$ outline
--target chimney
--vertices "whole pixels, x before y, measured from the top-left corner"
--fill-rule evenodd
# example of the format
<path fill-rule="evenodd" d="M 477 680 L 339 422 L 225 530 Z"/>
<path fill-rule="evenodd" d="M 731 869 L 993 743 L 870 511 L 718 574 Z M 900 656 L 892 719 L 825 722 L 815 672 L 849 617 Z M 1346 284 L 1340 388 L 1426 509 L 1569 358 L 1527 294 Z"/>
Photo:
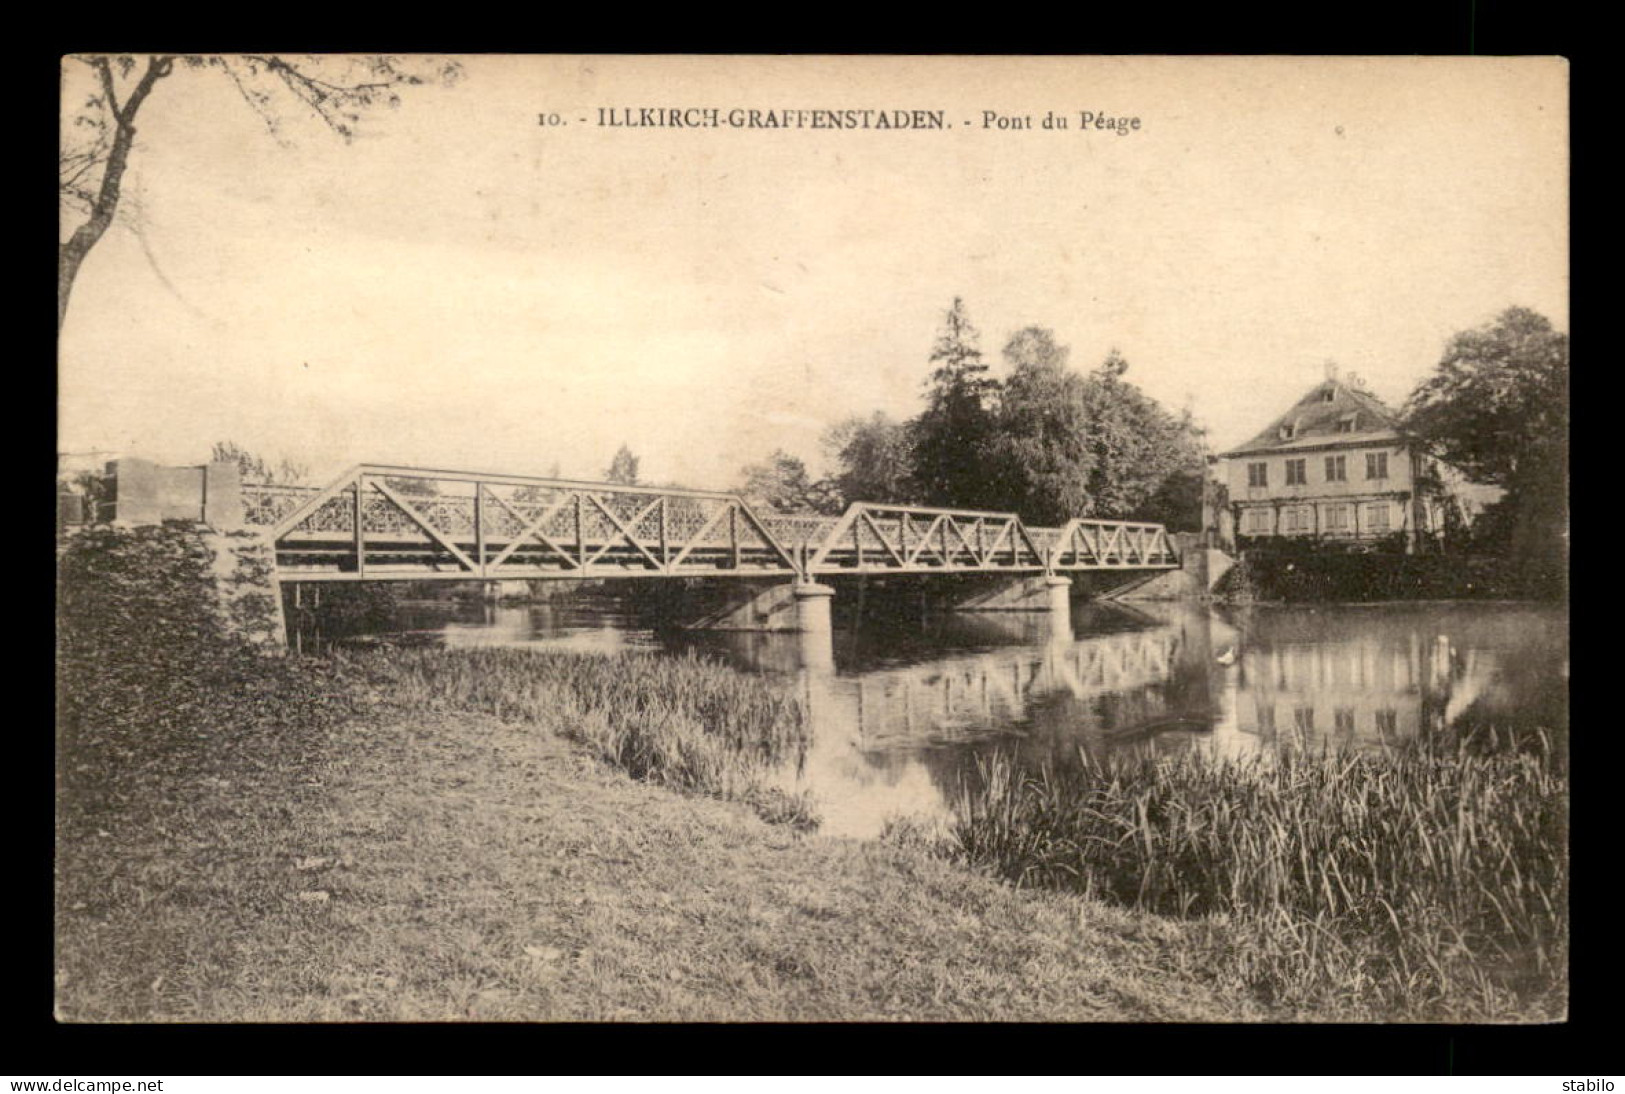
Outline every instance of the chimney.
<path fill-rule="evenodd" d="M 1339 374 L 1338 366 L 1333 360 L 1327 359 L 1324 364 L 1324 377 L 1326 381 L 1337 381 Z"/>

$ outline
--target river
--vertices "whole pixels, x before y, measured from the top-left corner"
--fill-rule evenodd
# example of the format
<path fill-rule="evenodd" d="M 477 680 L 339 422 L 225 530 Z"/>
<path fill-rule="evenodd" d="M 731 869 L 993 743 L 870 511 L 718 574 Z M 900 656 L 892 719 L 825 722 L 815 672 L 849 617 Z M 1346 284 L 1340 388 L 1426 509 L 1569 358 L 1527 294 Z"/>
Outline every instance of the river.
<path fill-rule="evenodd" d="M 1120 749 L 1188 750 L 1238 756 L 1265 750 L 1338 748 L 1381 749 L 1419 741 L 1455 740 L 1473 729 L 1545 735 L 1548 747 L 1567 750 L 1569 648 L 1567 610 L 1549 605 L 1462 602 L 1367 605 L 1219 607 L 1173 602 L 1074 602 L 1069 628 L 1055 629 L 1044 614 L 916 611 L 837 615 L 833 668 L 807 668 L 797 635 L 685 631 L 652 622 L 633 601 L 602 590 L 529 607 L 446 602 L 404 604 L 360 637 L 466 646 L 496 645 L 589 651 L 705 652 L 745 670 L 779 676 L 803 694 L 813 721 L 813 744 L 797 766 L 780 773 L 783 785 L 815 794 L 826 833 L 872 837 L 893 816 L 945 819 L 963 778 L 994 749 L 1012 752 L 1024 768 L 1075 763 L 1081 750 L 1097 755 Z"/>

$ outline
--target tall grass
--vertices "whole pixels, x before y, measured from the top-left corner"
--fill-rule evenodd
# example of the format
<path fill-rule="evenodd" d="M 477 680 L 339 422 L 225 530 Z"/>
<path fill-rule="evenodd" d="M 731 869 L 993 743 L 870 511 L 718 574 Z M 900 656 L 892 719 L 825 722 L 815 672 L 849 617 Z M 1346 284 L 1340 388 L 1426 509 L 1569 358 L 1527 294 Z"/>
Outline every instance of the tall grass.
<path fill-rule="evenodd" d="M 985 764 L 959 797 L 950 839 L 956 853 L 1021 885 L 1066 888 L 1159 914 L 1207 918 L 1227 938 L 1220 969 L 1271 1004 L 1393 1018 L 1498 1020 L 1558 1017 L 1565 1012 L 1568 947 L 1567 781 L 1546 753 L 1478 755 L 1463 747 L 1450 754 L 1300 754 L 1221 760 L 1194 753 L 1168 759 L 1141 755 L 1081 759 L 1080 767 L 1020 778 L 1002 755 Z"/>
<path fill-rule="evenodd" d="M 674 658 L 635 654 L 612 658 L 571 652 L 486 649 L 399 648 L 338 654 L 347 665 L 370 675 L 399 703 L 480 711 L 502 718 L 545 725 L 581 742 L 638 779 L 751 804 L 768 819 L 810 829 L 818 823 L 806 794 L 788 794 L 771 785 L 770 773 L 776 766 L 798 759 L 806 747 L 811 727 L 796 696 L 764 679 L 739 673 L 718 662 L 691 655 Z"/>

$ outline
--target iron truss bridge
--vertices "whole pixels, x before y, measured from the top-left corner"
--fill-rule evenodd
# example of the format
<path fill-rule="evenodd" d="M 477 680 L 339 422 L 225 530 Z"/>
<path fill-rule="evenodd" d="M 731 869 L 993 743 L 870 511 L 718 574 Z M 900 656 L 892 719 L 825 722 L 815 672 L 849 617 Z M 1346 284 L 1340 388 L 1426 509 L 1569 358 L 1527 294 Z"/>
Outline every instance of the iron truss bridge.
<path fill-rule="evenodd" d="M 1076 518 L 1060 528 L 1028 528 L 1014 514 L 855 502 L 839 517 L 758 512 L 735 494 L 366 464 L 353 467 L 323 488 L 243 483 L 245 520 L 274 539 L 279 578 L 300 581 L 760 576 L 783 575 L 809 581 L 825 575 L 970 572 L 1047 573 L 1098 570 L 1168 570 L 1180 565 L 1166 531 L 1158 524 Z"/>

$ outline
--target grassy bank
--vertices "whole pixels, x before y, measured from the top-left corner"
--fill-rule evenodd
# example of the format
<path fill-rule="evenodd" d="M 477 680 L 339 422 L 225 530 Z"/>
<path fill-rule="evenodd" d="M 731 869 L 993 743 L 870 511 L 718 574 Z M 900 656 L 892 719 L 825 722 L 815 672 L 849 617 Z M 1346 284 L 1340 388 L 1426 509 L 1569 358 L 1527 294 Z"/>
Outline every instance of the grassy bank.
<path fill-rule="evenodd" d="M 640 780 L 750 804 L 767 819 L 815 829 L 818 819 L 810 799 L 771 787 L 766 777 L 771 766 L 794 760 L 808 743 L 808 725 L 803 707 L 784 689 L 707 659 L 631 655 L 610 659 L 589 654 L 492 649 L 472 650 L 417 648 L 341 655 L 344 666 L 407 709 L 452 709 L 478 712 L 554 730 L 587 746 L 595 754 Z"/>
<path fill-rule="evenodd" d="M 338 726 L 321 761 L 271 765 L 251 779 L 204 781 L 178 802 L 143 799 L 63 851 L 58 920 L 58 1016 L 69 1021 L 338 1021 L 1199 1020 L 1258 1017 L 1258 1010 L 1178 974 L 1167 954 L 1186 948 L 1181 927 L 1052 894 L 1024 893 L 920 852 L 811 835 L 763 822 L 742 806 L 638 783 L 560 737 L 527 724 L 467 713 L 382 712 Z"/>
<path fill-rule="evenodd" d="M 1203 1020 L 1262 1016 L 1247 999 L 1207 987 L 1187 967 L 1191 936 L 1185 926 L 1055 894 L 1020 892 L 918 848 L 826 838 L 762 820 L 750 789 L 758 763 L 795 747 L 801 728 L 794 706 L 759 682 L 706 663 L 383 650 L 345 659 L 266 658 L 230 640 L 214 619 L 207 556 L 184 528 L 88 535 L 66 545 L 59 559 L 55 1009 L 61 1021 L 634 1020 Z"/>
<path fill-rule="evenodd" d="M 1464 746 L 1451 753 L 1283 755 L 1267 759 L 1228 760 L 1127 756 L 1023 780 L 998 758 L 962 796 L 950 845 L 954 853 L 1020 885 L 1074 891 L 1136 909 L 1204 923 L 1221 945 L 1220 977 L 1272 1005 L 1296 1012 L 1379 1019 L 1550 1020 L 1564 1016 L 1567 992 L 1567 782 L 1545 752 L 1481 755 Z"/>
<path fill-rule="evenodd" d="M 101 732 L 105 702 L 69 704 L 58 808 L 56 1010 L 62 1021 L 725 1020 L 1203 1020 L 1257 1015 L 1247 1002 L 1201 986 L 1167 957 L 1186 948 L 1181 927 L 1052 894 L 1023 893 L 916 849 L 805 835 L 710 793 L 677 793 L 653 781 L 687 779 L 664 759 L 633 780 L 576 723 L 593 688 L 663 680 L 650 666 L 535 657 L 538 674 L 556 676 L 499 716 L 468 709 L 485 694 L 472 680 L 522 671 L 505 653 L 387 664 L 399 651 L 381 651 L 370 663 L 262 662 L 264 677 L 219 672 L 219 666 L 164 665 L 163 696 L 192 695 L 184 710 L 141 709 L 141 692 L 124 696 L 116 732 Z M 663 666 L 699 709 L 727 687 L 711 664 Z M 680 720 L 662 705 L 650 725 Z"/>

